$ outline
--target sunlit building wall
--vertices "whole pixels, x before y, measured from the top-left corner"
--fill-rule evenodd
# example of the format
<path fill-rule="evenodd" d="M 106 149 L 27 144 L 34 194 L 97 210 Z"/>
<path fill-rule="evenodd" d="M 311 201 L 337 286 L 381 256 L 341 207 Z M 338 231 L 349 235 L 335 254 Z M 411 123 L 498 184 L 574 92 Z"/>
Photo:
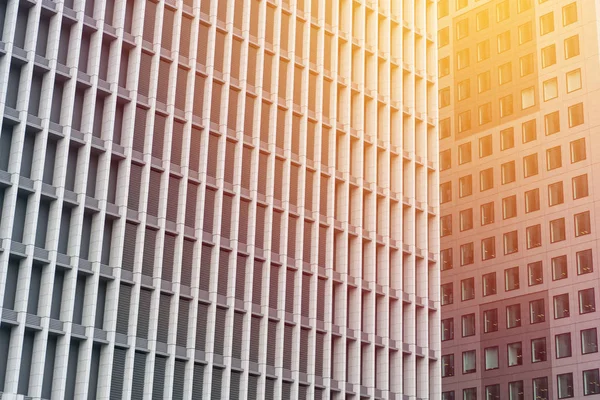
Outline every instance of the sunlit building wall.
<path fill-rule="evenodd" d="M 0 265 L 0 393 L 38 398 L 211 399 L 438 399 L 440 394 L 439 264 L 436 4 L 430 1 L 114 0 L 10 0 L 0 2 Z"/>
<path fill-rule="evenodd" d="M 600 98 L 598 24 L 599 7 L 595 1 L 544 0 L 443 0 L 438 2 L 440 145 L 440 201 L 442 336 L 442 399 L 548 399 L 577 398 L 600 393 L 598 338 L 600 315 L 596 308 L 600 296 L 599 274 L 597 189 L 600 185 L 594 154 L 599 152 L 596 135 L 599 122 L 596 109 Z"/>

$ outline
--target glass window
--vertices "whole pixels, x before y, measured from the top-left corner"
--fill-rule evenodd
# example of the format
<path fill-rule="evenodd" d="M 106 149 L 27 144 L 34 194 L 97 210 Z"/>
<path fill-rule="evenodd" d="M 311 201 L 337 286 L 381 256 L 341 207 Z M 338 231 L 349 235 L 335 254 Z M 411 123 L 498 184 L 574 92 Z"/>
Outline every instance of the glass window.
<path fill-rule="evenodd" d="M 540 35 L 542 36 L 549 33 L 554 31 L 554 17 L 553 12 L 550 12 L 540 17 Z"/>
<path fill-rule="evenodd" d="M 501 146 L 501 150 L 506 150 L 514 147 L 514 130 L 512 127 L 503 130 L 500 132 Z"/>
<path fill-rule="evenodd" d="M 459 179 L 459 197 L 461 198 L 472 195 L 472 175 L 467 175 L 460 178 Z"/>
<path fill-rule="evenodd" d="M 475 287 L 474 278 L 468 278 L 461 281 L 461 300 L 464 301 L 470 300 L 475 298 Z"/>
<path fill-rule="evenodd" d="M 542 225 L 539 224 L 532 226 L 526 228 L 526 232 L 527 248 L 529 249 L 541 246 L 541 226 Z"/>
<path fill-rule="evenodd" d="M 545 68 L 550 66 L 556 64 L 556 47 L 553 43 L 552 45 L 542 48 L 542 68 Z"/>
<path fill-rule="evenodd" d="M 439 90 L 439 107 L 442 108 L 449 106 L 451 104 L 450 87 L 446 87 Z"/>
<path fill-rule="evenodd" d="M 597 328 L 592 328 L 588 329 L 581 330 L 581 337 L 582 355 L 599 352 L 598 351 Z"/>
<path fill-rule="evenodd" d="M 561 256 L 555 257 L 551 259 L 552 270 L 553 280 L 558 280 L 568 278 L 567 258 L 566 254 Z"/>
<path fill-rule="evenodd" d="M 576 2 L 573 2 L 563 7 L 562 12 L 563 27 L 564 26 L 566 26 L 575 22 L 577 22 L 578 18 L 577 13 L 577 6 Z"/>
<path fill-rule="evenodd" d="M 493 384 L 495 385 L 490 385 L 485 387 L 485 399 L 488 400 L 500 400 L 500 384 Z"/>
<path fill-rule="evenodd" d="M 490 224 L 494 222 L 494 204 L 495 203 L 492 202 L 484 204 L 481 207 L 481 226 L 485 225 Z"/>
<path fill-rule="evenodd" d="M 509 62 L 499 66 L 498 68 L 499 76 L 498 74 L 499 84 L 502 85 L 511 81 L 512 81 L 512 64 Z"/>
<path fill-rule="evenodd" d="M 531 9 L 532 5 L 532 0 L 518 0 L 518 12 L 520 13 L 528 10 Z"/>
<path fill-rule="evenodd" d="M 535 285 L 542 284 L 543 282 L 543 273 L 542 262 L 540 261 L 536 261 L 538 262 L 529 263 L 528 266 L 529 286 L 533 286 Z"/>
<path fill-rule="evenodd" d="M 475 314 L 466 314 L 468 315 L 464 315 L 461 317 L 462 325 L 462 337 L 467 337 L 476 335 L 475 334 Z"/>
<path fill-rule="evenodd" d="M 506 307 L 507 315 L 507 329 L 513 328 L 522 326 L 521 325 L 521 309 L 520 304 L 513 304 L 515 305 L 510 305 Z"/>
<path fill-rule="evenodd" d="M 571 344 L 571 332 L 560 334 L 555 335 L 556 352 L 556 358 L 564 358 L 571 357 L 572 353 Z"/>
<path fill-rule="evenodd" d="M 484 350 L 485 360 L 485 370 L 491 370 L 499 368 L 499 349 L 496 345 L 495 347 L 491 347 L 487 348 Z"/>
<path fill-rule="evenodd" d="M 513 98 L 512 94 L 500 98 L 499 104 L 500 110 L 500 117 L 505 117 L 509 116 L 513 114 Z"/>
<path fill-rule="evenodd" d="M 580 53 L 579 38 L 578 34 L 568 38 L 564 40 L 565 59 L 569 59 L 573 57 L 578 56 Z"/>
<path fill-rule="evenodd" d="M 438 62 L 438 77 L 441 78 L 446 76 L 450 74 L 450 59 L 448 55 L 447 57 L 441 58 Z"/>
<path fill-rule="evenodd" d="M 544 101 L 548 101 L 558 97 L 558 81 L 556 77 L 551 79 L 550 79 L 543 82 L 543 87 Z"/>
<path fill-rule="evenodd" d="M 474 246 L 473 242 L 469 242 L 471 243 L 462 244 L 460 248 L 461 252 L 461 266 L 470 265 L 468 264 L 473 264 L 474 260 Z"/>
<path fill-rule="evenodd" d="M 496 275 L 495 271 L 491 273 L 485 274 L 482 276 L 483 286 L 483 296 L 488 296 L 493 295 L 497 293 Z"/>
<path fill-rule="evenodd" d="M 491 74 L 489 70 L 478 74 L 478 93 L 482 93 L 491 89 Z"/>
<path fill-rule="evenodd" d="M 488 59 L 490 56 L 491 51 L 490 50 L 490 44 L 489 40 L 484 40 L 484 41 L 477 43 L 477 56 L 478 62 Z"/>
<path fill-rule="evenodd" d="M 454 376 L 454 354 L 449 354 L 447 355 L 442 355 L 441 361 L 442 367 L 442 378 Z"/>
<path fill-rule="evenodd" d="M 503 235 L 504 241 L 504 253 L 505 255 L 512 254 L 518 252 L 518 231 L 514 231 L 508 232 Z"/>
<path fill-rule="evenodd" d="M 456 53 L 457 65 L 457 69 L 460 70 L 466 68 L 470 65 L 470 53 L 468 48 L 461 50 Z"/>
<path fill-rule="evenodd" d="M 519 26 L 518 30 L 519 38 L 519 44 L 521 45 L 530 41 L 533 39 L 533 29 L 532 24 L 530 21 L 526 23 Z"/>
<path fill-rule="evenodd" d="M 472 159 L 471 146 L 471 142 L 467 142 L 460 145 L 459 146 L 458 150 L 459 158 L 459 164 L 464 164 L 470 162 Z"/>
<path fill-rule="evenodd" d="M 498 310 L 496 309 L 491 309 L 489 310 L 485 310 L 483 314 L 484 320 L 484 333 L 496 332 L 498 329 Z"/>
<path fill-rule="evenodd" d="M 460 211 L 459 215 L 460 225 L 460 232 L 464 231 L 469 230 L 473 228 L 473 210 L 472 208 Z"/>
<path fill-rule="evenodd" d="M 452 189 L 451 182 L 447 182 L 440 184 L 440 202 L 441 204 L 452 201 Z"/>
<path fill-rule="evenodd" d="M 571 163 L 575 163 L 586 159 L 586 149 L 585 138 L 581 138 L 574 141 L 570 142 L 571 154 Z"/>
<path fill-rule="evenodd" d="M 489 13 L 487 9 L 477 13 L 476 18 L 476 30 L 479 31 L 484 29 L 488 27 L 489 25 Z"/>
<path fill-rule="evenodd" d="M 439 121 L 439 134 L 440 140 L 443 139 L 447 138 L 451 136 L 451 122 L 450 118 L 444 118 Z"/>
<path fill-rule="evenodd" d="M 452 150 L 448 149 L 447 150 L 441 151 L 439 156 L 440 170 L 443 171 L 451 168 L 451 151 Z"/>
<path fill-rule="evenodd" d="M 493 168 L 490 168 L 480 171 L 480 191 L 485 191 L 493 188 L 494 185 L 493 180 Z"/>
<path fill-rule="evenodd" d="M 524 400 L 524 388 L 523 381 L 512 381 L 514 382 L 509 382 L 508 388 L 509 394 L 509 400 Z"/>
<path fill-rule="evenodd" d="M 519 267 L 514 267 L 506 269 L 505 270 L 505 291 L 509 291 L 519 289 Z"/>
<path fill-rule="evenodd" d="M 575 227 L 575 236 L 577 237 L 585 235 L 592 233 L 591 232 L 590 211 L 579 213 L 574 215 Z"/>
<path fill-rule="evenodd" d="M 580 314 L 584 314 L 588 313 L 595 312 L 595 297 L 594 288 L 590 288 L 588 289 L 581 290 L 578 292 L 579 302 L 579 310 Z"/>
<path fill-rule="evenodd" d="M 600 373 L 598 368 L 594 369 L 588 370 L 583 371 L 583 377 L 584 395 L 600 394 Z"/>
<path fill-rule="evenodd" d="M 456 9 L 459 10 L 467 6 L 468 4 L 468 0 L 456 0 Z"/>
<path fill-rule="evenodd" d="M 469 388 L 463 389 L 463 400 L 477 400 L 477 388 L 475 387 L 471 387 L 473 388 Z"/>
<path fill-rule="evenodd" d="M 577 90 L 581 89 L 582 85 L 581 76 L 581 69 L 575 69 L 577 70 L 570 71 L 566 73 L 566 77 L 567 93 L 570 93 Z"/>
<path fill-rule="evenodd" d="M 554 319 L 566 318 L 570 316 L 569 301 L 569 297 L 568 293 L 554 296 L 553 300 L 554 304 Z"/>
<path fill-rule="evenodd" d="M 445 249 L 441 250 L 440 254 L 441 264 L 441 269 L 442 271 L 449 270 L 453 268 L 453 253 L 452 248 L 447 248 L 449 249 Z"/>
<path fill-rule="evenodd" d="M 537 153 L 536 153 L 523 157 L 524 169 L 524 177 L 527 178 L 538 174 L 538 160 Z"/>
<path fill-rule="evenodd" d="M 468 18 L 466 18 L 462 20 L 457 22 L 455 32 L 456 30 L 456 39 L 459 40 L 464 38 L 468 36 L 469 34 L 469 22 Z"/>
<path fill-rule="evenodd" d="M 521 92 L 521 109 L 526 109 L 535 105 L 536 101 L 535 88 L 533 87 L 528 87 L 530 88 L 523 89 Z"/>
<path fill-rule="evenodd" d="M 593 272 L 593 268 L 592 249 L 586 249 L 576 253 L 576 258 L 578 275 L 586 274 Z"/>
<path fill-rule="evenodd" d="M 440 236 L 442 237 L 447 236 L 452 234 L 452 215 L 448 215 L 440 217 L 440 229 L 441 231 Z"/>
<path fill-rule="evenodd" d="M 529 302 L 530 308 L 530 323 L 533 324 L 540 323 L 545 321 L 545 317 L 544 300 L 539 298 L 538 300 L 534 300 Z"/>
<path fill-rule="evenodd" d="M 573 381 L 573 375 L 574 374 L 570 373 L 557 374 L 557 390 L 559 399 L 570 398 L 574 396 Z"/>
<path fill-rule="evenodd" d="M 493 151 L 493 146 L 492 135 L 488 135 L 479 139 L 479 157 L 482 158 L 492 155 Z"/>
<path fill-rule="evenodd" d="M 471 80 L 467 79 L 458 83 L 457 88 L 457 92 L 458 92 L 457 96 L 459 101 L 465 100 L 466 99 L 470 97 L 470 81 Z"/>
<path fill-rule="evenodd" d="M 453 318 L 448 318 L 441 320 L 441 339 L 442 341 L 453 340 L 454 338 L 454 322 Z"/>
<path fill-rule="evenodd" d="M 474 350 L 469 350 L 471 351 L 466 351 L 462 353 L 463 355 L 463 374 L 467 374 L 476 372 L 476 351 Z"/>
<path fill-rule="evenodd" d="M 547 358 L 546 353 L 546 338 L 536 338 L 531 341 L 532 364 L 533 363 L 546 361 Z"/>
<path fill-rule="evenodd" d="M 501 172 L 502 184 L 506 184 L 514 182 L 516 179 L 516 168 L 514 160 L 501 165 Z"/>
<path fill-rule="evenodd" d="M 461 133 L 468 131 L 471 127 L 471 112 L 472 111 L 468 110 L 464 112 L 463 112 L 458 115 L 458 132 Z"/>
<path fill-rule="evenodd" d="M 481 243 L 482 255 L 482 259 L 483 261 L 488 260 L 495 258 L 495 237 L 490 237 L 488 238 L 482 239 Z"/>
<path fill-rule="evenodd" d="M 533 378 L 533 395 L 534 399 L 539 400 L 549 400 L 548 393 L 548 378 L 546 377 Z"/>
<path fill-rule="evenodd" d="M 540 209 L 540 201 L 539 190 L 537 187 L 536 189 L 530 190 L 525 192 L 525 209 L 526 213 L 537 211 Z"/>
<path fill-rule="evenodd" d="M 589 195 L 588 183 L 587 174 L 583 174 L 572 178 L 572 191 L 573 199 L 575 200 L 586 197 Z"/>
<path fill-rule="evenodd" d="M 551 243 L 555 243 L 566 239 L 566 235 L 565 218 L 560 218 L 550 221 L 550 235 Z"/>
<path fill-rule="evenodd" d="M 555 205 L 562 204 L 564 201 L 563 183 L 564 182 L 561 181 L 548 185 L 548 196 L 549 206 L 553 206 Z"/>
<path fill-rule="evenodd" d="M 522 142 L 525 143 L 532 142 L 530 141 L 536 140 L 537 136 L 536 129 L 536 121 L 537 120 L 533 119 L 522 123 Z"/>
<path fill-rule="evenodd" d="M 449 283 L 441 285 L 441 293 L 442 291 L 441 302 L 442 306 L 445 305 L 452 304 L 453 302 L 453 287 L 452 283 Z"/>
<path fill-rule="evenodd" d="M 556 111 L 545 115 L 544 119 L 545 121 L 545 133 L 547 136 L 550 135 L 557 133 L 560 131 L 560 115 L 558 111 Z"/>
<path fill-rule="evenodd" d="M 511 343 L 507 345 L 508 359 L 508 365 L 509 367 L 521 365 L 523 364 L 522 349 L 522 342 L 517 342 L 515 343 Z"/>
<path fill-rule="evenodd" d="M 507 219 L 511 218 L 516 217 L 517 213 L 517 206 L 516 195 L 512 195 L 514 196 L 507 197 L 502 199 L 503 213 L 503 219 Z"/>
<path fill-rule="evenodd" d="M 442 400 L 455 400 L 455 392 L 453 391 L 445 391 L 447 392 L 442 392 Z"/>
<path fill-rule="evenodd" d="M 508 19 L 510 16 L 510 10 L 509 1 L 507 0 L 503 0 L 503 1 L 497 4 L 496 9 L 497 22 L 499 22 Z"/>
<path fill-rule="evenodd" d="M 449 27 L 441 28 L 438 32 L 438 48 L 440 48 L 449 44 L 449 37 L 450 39 L 449 31 Z"/>
<path fill-rule="evenodd" d="M 511 46 L 511 37 L 510 32 L 509 30 L 497 35 L 497 51 L 499 54 L 504 52 L 510 50 Z"/>
<path fill-rule="evenodd" d="M 442 18 L 448 15 L 449 11 L 449 5 L 448 0 L 440 0 L 438 3 L 438 19 Z"/>
<path fill-rule="evenodd" d="M 583 103 L 578 103 L 568 108 L 569 123 L 569 127 L 572 128 L 576 126 L 580 125 L 584 123 L 584 118 Z"/>

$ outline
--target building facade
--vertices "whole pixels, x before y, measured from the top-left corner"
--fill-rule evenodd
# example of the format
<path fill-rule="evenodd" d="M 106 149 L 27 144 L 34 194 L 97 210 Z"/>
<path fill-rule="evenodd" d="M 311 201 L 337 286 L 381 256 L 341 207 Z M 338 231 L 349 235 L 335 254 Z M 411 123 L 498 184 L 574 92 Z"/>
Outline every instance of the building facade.
<path fill-rule="evenodd" d="M 439 253 L 436 4 L 430 1 L 302 0 L 10 0 L 0 2 L 0 307 L 0 390 L 4 397 L 18 395 L 36 398 L 187 399 L 436 399 L 440 397 Z"/>
<path fill-rule="evenodd" d="M 598 334 L 600 315 L 595 307 L 599 299 L 598 208 L 594 198 L 599 176 L 593 154 L 598 152 L 596 106 L 599 94 L 598 2 L 561 0 L 442 0 L 438 2 L 440 141 L 440 205 L 443 399 L 493 399 L 530 400 L 577 398 L 600 393 Z"/>

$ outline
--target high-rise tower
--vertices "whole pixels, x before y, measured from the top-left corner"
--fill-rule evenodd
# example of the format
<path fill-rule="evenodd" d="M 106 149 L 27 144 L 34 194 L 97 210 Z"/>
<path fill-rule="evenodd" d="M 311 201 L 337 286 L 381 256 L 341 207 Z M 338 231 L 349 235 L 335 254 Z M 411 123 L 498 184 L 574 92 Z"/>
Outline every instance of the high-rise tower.
<path fill-rule="evenodd" d="M 595 1 L 551 0 L 442 0 L 438 2 L 441 204 L 442 349 L 443 399 L 509 399 L 513 400 L 578 398 L 600 393 L 598 334 L 600 315 L 596 310 L 599 294 L 598 211 L 595 190 L 599 178 L 593 154 L 598 152 L 596 106 L 600 98 L 599 81 L 598 5 Z"/>
<path fill-rule="evenodd" d="M 438 182 L 437 167 L 436 4 L 426 0 L 313 0 L 10 0 L 0 2 L 0 249 L 0 392 L 37 398 L 310 399 L 372 398 L 381 399 L 435 399 L 440 397 L 439 350 Z"/>

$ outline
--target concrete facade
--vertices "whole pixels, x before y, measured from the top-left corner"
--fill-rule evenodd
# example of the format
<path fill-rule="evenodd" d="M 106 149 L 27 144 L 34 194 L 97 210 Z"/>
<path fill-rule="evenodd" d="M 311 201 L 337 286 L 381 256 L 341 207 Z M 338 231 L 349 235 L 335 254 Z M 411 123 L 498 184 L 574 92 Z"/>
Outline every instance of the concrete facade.
<path fill-rule="evenodd" d="M 436 4 L 430 1 L 144 0 L 10 0 L 0 2 L 0 308 L 0 391 L 2 398 L 197 399 L 438 399 L 440 395 L 440 345 L 438 173 Z"/>

